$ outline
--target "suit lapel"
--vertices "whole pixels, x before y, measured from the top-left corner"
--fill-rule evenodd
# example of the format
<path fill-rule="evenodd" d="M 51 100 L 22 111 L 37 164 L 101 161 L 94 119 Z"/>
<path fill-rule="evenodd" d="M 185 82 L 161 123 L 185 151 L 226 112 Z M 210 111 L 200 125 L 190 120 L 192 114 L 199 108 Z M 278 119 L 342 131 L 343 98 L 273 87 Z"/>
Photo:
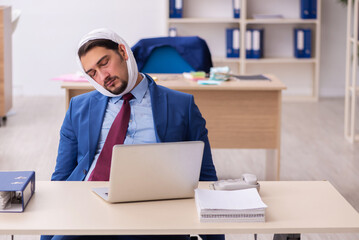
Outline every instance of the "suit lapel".
<path fill-rule="evenodd" d="M 99 93 L 90 99 L 89 110 L 89 166 L 91 165 L 94 158 L 94 155 L 97 148 L 98 141 L 100 134 L 104 115 L 108 101 L 108 97 L 105 96 Z"/>
<path fill-rule="evenodd" d="M 158 142 L 163 142 L 166 134 L 167 128 L 167 113 L 168 109 L 167 98 L 167 93 L 164 92 L 159 89 L 157 85 L 150 76 L 146 75 L 146 76 L 149 81 L 149 87 L 151 98 L 152 109 L 156 135 L 157 141 Z"/>

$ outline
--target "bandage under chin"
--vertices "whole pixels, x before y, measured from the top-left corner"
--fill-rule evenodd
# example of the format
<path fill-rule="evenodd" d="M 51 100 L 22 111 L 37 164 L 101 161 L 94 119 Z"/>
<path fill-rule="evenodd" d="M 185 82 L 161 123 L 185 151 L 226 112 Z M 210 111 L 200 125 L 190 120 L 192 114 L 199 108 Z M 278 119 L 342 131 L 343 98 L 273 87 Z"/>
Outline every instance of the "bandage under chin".
<path fill-rule="evenodd" d="M 100 28 L 102 29 L 97 29 L 92 31 L 87 34 L 80 40 L 79 44 L 78 49 L 87 42 L 91 40 L 102 39 L 106 39 L 111 40 L 119 44 L 124 44 L 128 58 L 126 61 L 128 72 L 128 83 L 126 89 L 122 93 L 118 94 L 114 94 L 107 90 L 102 86 L 92 79 L 89 75 L 85 73 L 81 63 L 80 58 L 78 58 L 78 62 L 87 80 L 101 93 L 106 96 L 110 97 L 114 97 L 121 96 L 131 91 L 135 85 L 137 80 L 138 74 L 138 69 L 136 61 L 130 48 L 126 42 L 118 35 L 114 32 L 104 28 Z"/>

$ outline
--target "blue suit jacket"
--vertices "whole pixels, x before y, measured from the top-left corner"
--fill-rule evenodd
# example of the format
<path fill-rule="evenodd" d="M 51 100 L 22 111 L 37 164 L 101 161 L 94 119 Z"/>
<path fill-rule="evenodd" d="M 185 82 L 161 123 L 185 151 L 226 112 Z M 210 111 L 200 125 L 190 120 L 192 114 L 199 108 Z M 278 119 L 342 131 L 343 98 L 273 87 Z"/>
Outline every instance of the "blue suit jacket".
<path fill-rule="evenodd" d="M 105 111 L 108 103 L 108 98 L 97 91 L 93 91 L 72 98 L 60 132 L 60 140 L 57 160 L 55 171 L 52 176 L 52 180 L 82 181 L 85 177 L 93 161 L 101 129 Z M 205 146 L 200 177 L 202 181 L 210 180 L 212 181 L 217 180 L 216 173 L 213 163 L 205 123 L 197 106 L 195 105 L 193 96 L 188 94 L 172 90 L 158 85 L 147 75 L 152 106 L 156 137 L 157 142 L 168 142 L 200 140 L 204 142 Z"/>
<path fill-rule="evenodd" d="M 52 180 L 83 181 L 93 161 L 101 129 L 105 111 L 108 103 L 108 98 L 97 91 L 92 91 L 72 98 L 62 126 L 60 132 L 60 140 L 57 160 L 55 171 L 52 176 Z M 157 142 L 167 142 L 199 140 L 204 141 L 205 145 L 200 176 L 200 180 L 205 181 L 213 181 L 217 180 L 216 172 L 212 160 L 211 152 L 204 120 L 198 108 L 194 103 L 194 99 L 192 95 L 172 90 L 158 85 L 146 74 L 149 84 L 149 90 L 151 95 L 151 99 L 155 129 Z M 223 239 L 223 235 L 219 236 L 202 236 L 202 238 L 219 240 Z M 71 239 L 70 237 L 62 236 L 56 236 L 52 239 Z M 53 236 L 42 236 L 42 239 L 51 239 Z"/>

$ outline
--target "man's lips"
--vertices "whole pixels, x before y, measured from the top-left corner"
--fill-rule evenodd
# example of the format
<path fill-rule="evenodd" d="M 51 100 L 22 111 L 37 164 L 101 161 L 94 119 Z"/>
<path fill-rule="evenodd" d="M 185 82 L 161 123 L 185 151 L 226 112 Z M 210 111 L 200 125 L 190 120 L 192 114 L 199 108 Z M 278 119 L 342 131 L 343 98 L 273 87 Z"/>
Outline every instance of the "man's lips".
<path fill-rule="evenodd" d="M 107 87 L 111 86 L 116 78 L 112 78 L 106 82 L 105 85 Z"/>

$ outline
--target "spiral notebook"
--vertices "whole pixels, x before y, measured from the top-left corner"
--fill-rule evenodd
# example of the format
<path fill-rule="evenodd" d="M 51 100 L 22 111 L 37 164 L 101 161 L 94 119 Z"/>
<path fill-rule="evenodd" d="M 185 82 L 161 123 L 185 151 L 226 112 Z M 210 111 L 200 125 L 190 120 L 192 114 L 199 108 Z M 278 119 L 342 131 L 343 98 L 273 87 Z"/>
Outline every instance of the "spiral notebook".
<path fill-rule="evenodd" d="M 259 193 L 254 187 L 250 189 L 248 189 L 229 191 L 212 190 L 202 189 L 195 189 L 195 198 L 198 214 L 201 222 L 265 222 L 265 210 L 267 206 L 261 199 Z"/>

